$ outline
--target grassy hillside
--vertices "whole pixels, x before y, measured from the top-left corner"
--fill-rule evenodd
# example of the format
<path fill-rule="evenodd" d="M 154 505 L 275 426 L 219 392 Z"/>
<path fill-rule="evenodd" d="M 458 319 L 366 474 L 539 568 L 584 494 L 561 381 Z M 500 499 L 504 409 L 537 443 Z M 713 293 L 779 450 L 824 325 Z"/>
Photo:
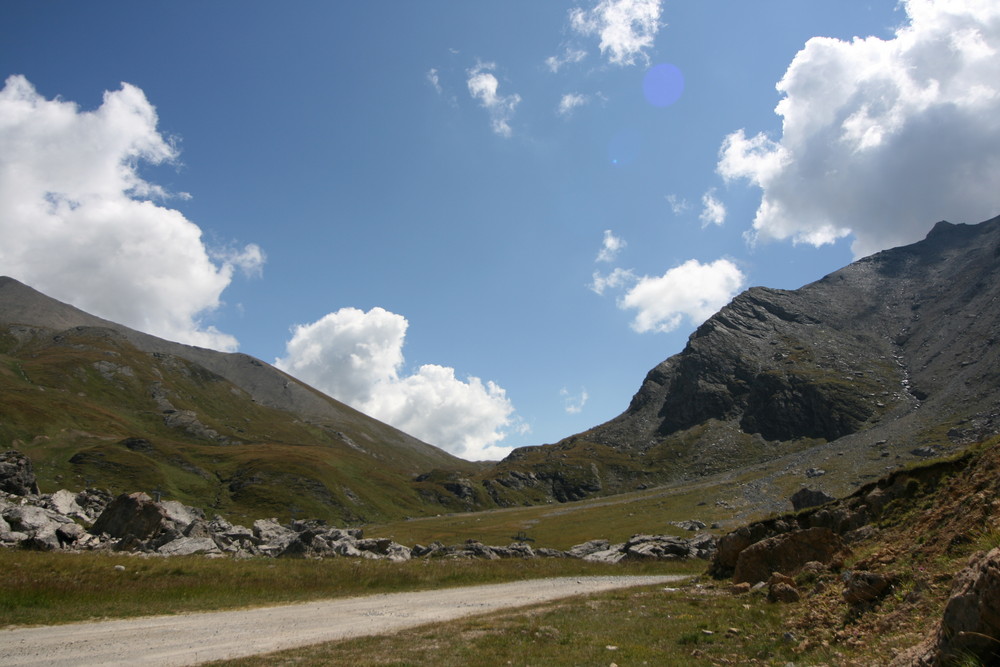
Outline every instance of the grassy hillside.
<path fill-rule="evenodd" d="M 335 523 L 358 523 L 438 513 L 449 508 L 437 498 L 453 499 L 430 482 L 414 483 L 413 476 L 446 460 L 469 474 L 478 467 L 427 447 L 402 447 L 385 436 L 395 430 L 342 406 L 346 418 L 336 422 L 298 415 L 261 404 L 238 386 L 198 364 L 172 354 L 143 352 L 114 330 L 88 326 L 58 332 L 12 326 L 0 338 L 0 441 L 30 455 L 43 492 L 96 486 L 118 492 L 146 490 L 244 522 L 267 516 L 323 518 Z M 425 456 L 425 448 L 441 455 Z"/>

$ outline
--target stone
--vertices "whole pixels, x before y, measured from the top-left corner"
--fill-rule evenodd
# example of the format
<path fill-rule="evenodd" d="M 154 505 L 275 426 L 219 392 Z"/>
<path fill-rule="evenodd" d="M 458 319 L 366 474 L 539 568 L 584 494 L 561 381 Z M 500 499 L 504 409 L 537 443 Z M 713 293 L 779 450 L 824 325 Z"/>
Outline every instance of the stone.
<path fill-rule="evenodd" d="M 17 496 L 39 495 L 39 490 L 30 459 L 25 455 L 16 450 L 10 450 L 0 454 L 0 490 Z"/>
<path fill-rule="evenodd" d="M 795 587 L 783 582 L 779 582 L 769 586 L 767 598 L 769 602 L 790 603 L 798 602 L 800 599 L 800 595 L 798 591 Z"/>
<path fill-rule="evenodd" d="M 156 552 L 162 555 L 170 556 L 191 555 L 199 554 L 210 555 L 220 555 L 221 551 L 213 540 L 209 537 L 180 537 L 165 544 L 159 547 Z"/>
<path fill-rule="evenodd" d="M 809 561 L 828 563 L 832 561 L 837 553 L 846 549 L 843 540 L 828 528 L 809 528 L 774 536 L 752 544 L 739 552 L 733 576 L 733 583 L 766 581 L 774 571 L 791 576 Z"/>
<path fill-rule="evenodd" d="M 168 500 L 159 503 L 166 517 L 171 521 L 180 529 L 184 528 L 195 521 L 204 519 L 204 512 L 199 509 L 184 505 L 178 501 Z"/>
<path fill-rule="evenodd" d="M 570 557 L 581 558 L 594 553 L 607 550 L 610 546 L 610 542 L 604 538 L 597 540 L 592 540 L 572 547 L 566 552 Z"/>
<path fill-rule="evenodd" d="M 95 534 L 105 533 L 116 538 L 122 538 L 129 536 L 142 540 L 157 534 L 163 529 L 165 522 L 169 520 L 162 507 L 146 494 L 141 492 L 129 494 L 121 494 L 110 503 L 91 528 L 91 532 Z"/>
<path fill-rule="evenodd" d="M 821 505 L 836 499 L 820 490 L 815 490 L 804 487 L 790 497 L 794 511 Z"/>
<path fill-rule="evenodd" d="M 842 574 L 841 579 L 844 584 L 842 595 L 846 602 L 851 605 L 871 602 L 879 599 L 889 591 L 894 581 L 894 577 L 884 574 L 867 571 L 850 571 Z"/>

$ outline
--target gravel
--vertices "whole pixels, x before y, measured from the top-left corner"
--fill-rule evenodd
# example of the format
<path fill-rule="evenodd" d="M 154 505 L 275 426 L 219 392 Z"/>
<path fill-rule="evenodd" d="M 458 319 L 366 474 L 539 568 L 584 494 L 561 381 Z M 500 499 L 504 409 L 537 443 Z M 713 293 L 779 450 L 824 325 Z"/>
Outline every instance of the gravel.
<path fill-rule="evenodd" d="M 639 576 L 567 577 L 479 586 L 369 596 L 263 608 L 0 630 L 0 666 L 27 665 L 65 666 L 104 665 L 191 665 L 215 660 L 236 658 L 346 638 L 384 634 L 424 624 L 439 622 L 578 595 L 629 587 L 670 583 L 685 578 L 681 575 Z"/>

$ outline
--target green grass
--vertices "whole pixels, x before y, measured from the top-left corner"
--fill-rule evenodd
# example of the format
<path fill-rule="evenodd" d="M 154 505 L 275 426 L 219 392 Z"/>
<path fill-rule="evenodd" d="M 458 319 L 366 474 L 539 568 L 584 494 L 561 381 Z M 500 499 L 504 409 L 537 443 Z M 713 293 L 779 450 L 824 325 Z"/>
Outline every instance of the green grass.
<path fill-rule="evenodd" d="M 705 563 L 639 563 L 611 566 L 570 559 L 547 559 L 486 561 L 435 559 L 396 563 L 359 559 L 296 560 L 292 559 L 212 559 L 201 557 L 148 558 L 107 553 L 46 553 L 0 548 L 0 626 L 62 623 L 87 620 L 262 606 L 348 596 L 460 586 L 547 577 L 576 575 L 696 573 L 704 570 Z"/>

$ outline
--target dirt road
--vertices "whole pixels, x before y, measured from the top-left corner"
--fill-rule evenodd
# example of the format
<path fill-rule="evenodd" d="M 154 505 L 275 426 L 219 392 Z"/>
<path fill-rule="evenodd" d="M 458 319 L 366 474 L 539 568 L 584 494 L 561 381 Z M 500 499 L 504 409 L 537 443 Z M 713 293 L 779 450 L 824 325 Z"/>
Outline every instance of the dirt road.
<path fill-rule="evenodd" d="M 0 630 L 0 666 L 33 665 L 78 667 L 88 665 L 189 665 L 219 659 L 240 657 L 350 637 L 383 634 L 419 625 L 606 590 L 678 581 L 684 576 L 623 576 L 619 577 L 569 577 L 427 591 L 379 595 L 255 609 L 155 617 L 5 630 Z"/>

